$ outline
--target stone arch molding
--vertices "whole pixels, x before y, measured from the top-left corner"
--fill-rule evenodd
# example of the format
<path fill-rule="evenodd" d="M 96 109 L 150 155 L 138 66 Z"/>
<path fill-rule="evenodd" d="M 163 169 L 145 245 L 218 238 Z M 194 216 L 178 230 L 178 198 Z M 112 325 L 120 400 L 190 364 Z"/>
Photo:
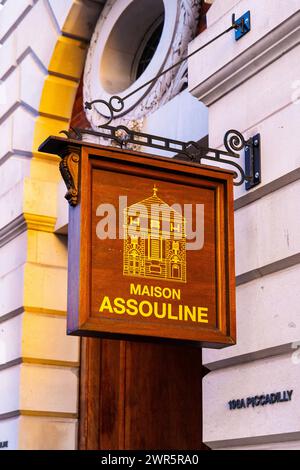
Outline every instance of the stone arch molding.
<path fill-rule="evenodd" d="M 134 14 L 129 15 L 130 7 L 133 12 L 134 0 L 108 0 L 97 23 L 90 45 L 85 66 L 84 79 L 84 101 L 91 101 L 97 99 L 108 100 L 112 95 L 116 94 L 123 97 L 178 61 L 187 53 L 188 44 L 195 35 L 200 13 L 201 0 L 154 0 L 162 5 L 165 17 L 163 30 L 158 47 L 149 65 L 139 78 L 124 89 L 120 90 L 106 87 L 101 72 L 103 57 L 107 52 L 106 48 L 112 32 L 120 27 L 120 33 L 124 35 L 124 25 L 122 30 L 117 20 L 127 15 L 126 31 L 129 36 L 136 34 L 136 24 L 141 19 Z M 185 62 L 178 67 L 164 75 L 153 84 L 146 87 L 126 100 L 124 111 L 111 123 L 115 125 L 124 124 L 137 130 L 141 127 L 144 116 L 152 113 L 179 93 L 183 85 L 187 80 L 187 63 Z M 99 125 L 104 124 L 107 120 L 107 111 L 103 105 L 96 105 L 90 110 L 86 110 L 87 118 L 91 124 L 92 128 L 96 130 Z M 112 67 L 111 71 L 112 84 L 114 84 L 114 73 L 119 73 L 123 70 L 114 71 Z M 144 8 L 143 13 L 146 18 L 152 8 Z M 138 0 L 144 3 L 146 7 L 150 0 Z M 123 73 L 127 73 L 125 68 L 129 66 L 125 64 Z"/>

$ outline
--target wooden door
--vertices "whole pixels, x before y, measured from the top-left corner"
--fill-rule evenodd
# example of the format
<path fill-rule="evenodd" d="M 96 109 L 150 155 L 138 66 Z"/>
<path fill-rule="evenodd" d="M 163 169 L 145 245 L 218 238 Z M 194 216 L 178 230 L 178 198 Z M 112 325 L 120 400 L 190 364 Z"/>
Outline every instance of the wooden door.
<path fill-rule="evenodd" d="M 177 450 L 206 449 L 202 442 L 202 380 L 201 349 L 195 347 L 96 339 L 82 339 L 80 404 L 79 448 L 94 450 L 121 450 L 132 449 L 136 450 L 163 449 Z"/>

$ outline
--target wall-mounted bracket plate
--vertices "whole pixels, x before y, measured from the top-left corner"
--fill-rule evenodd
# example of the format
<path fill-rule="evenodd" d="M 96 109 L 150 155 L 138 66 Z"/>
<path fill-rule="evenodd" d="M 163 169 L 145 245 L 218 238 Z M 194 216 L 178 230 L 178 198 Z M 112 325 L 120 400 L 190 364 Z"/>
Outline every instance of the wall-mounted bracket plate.
<path fill-rule="evenodd" d="M 250 11 L 248 11 L 238 19 L 234 21 L 237 27 L 236 26 L 235 35 L 235 40 L 237 41 L 247 34 L 251 29 L 251 22 Z"/>
<path fill-rule="evenodd" d="M 245 151 L 245 174 L 249 176 L 249 177 L 245 184 L 245 189 L 248 190 L 261 183 L 261 143 L 260 134 L 256 134 L 255 136 L 251 138 L 246 142 Z"/>

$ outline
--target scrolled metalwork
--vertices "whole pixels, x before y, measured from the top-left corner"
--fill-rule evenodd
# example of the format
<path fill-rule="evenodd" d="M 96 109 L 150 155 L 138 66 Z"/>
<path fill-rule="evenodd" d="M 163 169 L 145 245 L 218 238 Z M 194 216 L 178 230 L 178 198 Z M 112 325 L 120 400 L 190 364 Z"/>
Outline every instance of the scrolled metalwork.
<path fill-rule="evenodd" d="M 231 153 L 234 152 L 238 152 L 242 150 L 246 145 L 246 142 L 243 136 L 239 131 L 231 129 L 227 131 L 224 137 L 224 145 L 227 151 Z"/>
<path fill-rule="evenodd" d="M 232 129 L 226 132 L 224 139 L 224 145 L 227 150 L 216 149 L 202 146 L 198 142 L 192 141 L 185 142 L 160 136 L 143 133 L 132 130 L 122 125 L 116 127 L 107 125 L 101 127 L 98 132 L 90 129 L 72 128 L 68 131 L 65 130 L 60 132 L 66 135 L 68 139 L 84 141 L 84 135 L 90 135 L 111 141 L 120 146 L 120 148 L 126 148 L 127 144 L 132 144 L 161 150 L 173 153 L 172 158 L 189 162 L 201 164 L 206 161 L 211 161 L 234 167 L 234 185 L 239 186 L 246 181 L 251 181 L 254 175 L 246 175 L 244 170 L 234 159 L 240 158 L 238 151 L 242 150 L 246 145 L 251 145 L 243 136 L 240 132 Z"/>
<path fill-rule="evenodd" d="M 123 110 L 125 105 L 124 100 L 122 97 L 116 95 L 112 95 L 114 96 L 111 96 L 108 102 L 102 99 L 97 99 L 90 102 L 85 102 L 85 108 L 87 109 L 91 109 L 94 104 L 99 103 L 103 105 L 107 108 L 109 112 L 109 116 L 107 121 L 99 127 L 104 127 L 108 125 L 112 122 L 112 120 L 116 118 L 115 113 L 119 113 Z M 114 101 L 116 101 L 115 105 Z M 103 113 L 100 114 L 104 115 Z"/>
<path fill-rule="evenodd" d="M 81 132 L 81 129 L 72 127 L 70 127 L 69 131 L 63 130 L 58 133 L 61 134 L 65 134 L 68 139 L 77 140 L 81 141 L 82 139 L 83 141 L 83 136 Z"/>
<path fill-rule="evenodd" d="M 91 110 L 93 105 L 97 103 L 103 105 L 107 108 L 109 112 L 109 116 L 107 121 L 103 124 L 97 127 L 101 128 L 107 126 L 116 118 L 115 113 L 119 113 L 124 110 L 126 100 L 147 86 L 154 83 L 161 77 L 177 67 L 202 50 L 211 44 L 224 35 L 233 30 L 244 29 L 244 23 L 238 23 L 235 19 L 235 15 L 232 15 L 232 22 L 230 26 L 225 30 L 198 48 L 175 63 L 163 70 L 157 75 L 144 83 L 136 89 L 131 92 L 125 96 L 123 98 L 117 95 L 113 95 L 107 102 L 103 99 L 98 99 L 91 101 L 85 101 L 85 108 Z M 115 100 L 119 105 L 113 105 Z M 103 113 L 101 113 L 104 117 Z"/>
<path fill-rule="evenodd" d="M 193 141 L 186 142 L 186 151 L 180 151 L 174 158 L 188 161 L 201 164 L 205 161 L 211 161 L 221 163 L 227 165 L 233 166 L 237 171 L 234 172 L 234 186 L 240 186 L 247 180 L 252 179 L 246 175 L 242 167 L 237 163 L 222 156 L 226 156 L 232 158 L 239 158 L 239 154 L 231 152 L 225 152 L 221 150 L 211 148 L 207 148 L 202 146 L 198 143 Z M 232 131 L 232 130 L 228 132 L 236 132 L 236 134 L 241 134 L 237 131 Z"/>

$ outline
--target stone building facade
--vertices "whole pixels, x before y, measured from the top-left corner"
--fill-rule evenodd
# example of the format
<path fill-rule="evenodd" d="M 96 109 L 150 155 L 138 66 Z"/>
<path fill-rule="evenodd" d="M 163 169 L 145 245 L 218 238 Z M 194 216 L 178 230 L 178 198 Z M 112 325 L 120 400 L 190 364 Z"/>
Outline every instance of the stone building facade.
<path fill-rule="evenodd" d="M 236 43 L 229 34 L 224 37 L 189 60 L 189 91 L 208 107 L 210 146 L 215 147 L 222 145 L 222 137 L 227 129 L 238 129 L 248 138 L 260 133 L 262 157 L 261 184 L 248 192 L 241 186 L 235 194 L 236 283 L 237 287 L 237 345 L 222 351 L 204 351 L 203 363 L 211 371 L 204 379 L 204 440 L 211 448 L 252 449 L 299 449 L 299 352 L 299 257 L 300 229 L 297 205 L 299 190 L 300 145 L 297 131 L 300 122 L 299 89 L 300 66 L 299 61 L 299 33 L 300 1 L 225 0 L 215 1 L 207 15 L 208 28 L 190 44 L 190 51 L 225 29 L 232 12 L 238 17 L 247 11 L 251 11 L 252 31 Z M 282 391 L 293 388 L 293 396 L 290 402 L 229 411 L 227 403 L 231 400 Z"/>
<path fill-rule="evenodd" d="M 227 34 L 191 58 L 186 66 L 165 78 L 146 95 L 131 102 L 132 111 L 120 121 L 141 130 L 183 140 L 202 140 L 208 133 L 210 147 L 220 148 L 227 129 L 238 129 L 247 139 L 260 132 L 262 145 L 262 183 L 248 192 L 241 186 L 235 192 L 235 218 L 238 345 L 220 351 L 203 350 L 203 363 L 210 372 L 204 377 L 203 416 L 203 440 L 211 449 L 300 449 L 299 372 L 300 306 L 300 224 L 298 215 L 300 151 L 298 132 L 300 117 L 300 85 L 299 36 L 300 0 L 198 0 L 156 0 L 157 12 L 165 14 L 163 35 L 149 66 L 153 74 L 183 57 L 188 46 L 190 52 L 229 27 L 232 13 L 238 17 L 250 9 L 252 31 L 236 43 L 233 33 Z M 134 2 L 126 0 L 3 0 L 0 4 L 0 401 L 0 442 L 8 442 L 9 449 L 76 449 L 78 435 L 78 385 L 80 362 L 79 339 L 66 336 L 67 260 L 67 202 L 62 199 L 65 191 L 58 169 L 59 157 L 38 153 L 38 146 L 50 135 L 57 135 L 71 124 L 82 123 L 96 127 L 102 113 L 84 115 L 81 103 L 84 98 L 97 98 L 111 89 L 98 81 L 96 69 L 105 52 L 99 49 L 99 36 L 103 35 L 108 43 L 112 30 L 124 34 L 132 28 L 132 18 L 122 14 Z M 230 410 L 229 401 L 292 390 L 291 400 L 280 403 Z M 120 73 L 128 74 L 124 89 L 136 86 L 139 79 L 131 74 L 126 64 Z M 147 32 L 153 21 L 145 15 L 141 23 Z M 104 79 L 115 81 L 108 64 Z"/>

